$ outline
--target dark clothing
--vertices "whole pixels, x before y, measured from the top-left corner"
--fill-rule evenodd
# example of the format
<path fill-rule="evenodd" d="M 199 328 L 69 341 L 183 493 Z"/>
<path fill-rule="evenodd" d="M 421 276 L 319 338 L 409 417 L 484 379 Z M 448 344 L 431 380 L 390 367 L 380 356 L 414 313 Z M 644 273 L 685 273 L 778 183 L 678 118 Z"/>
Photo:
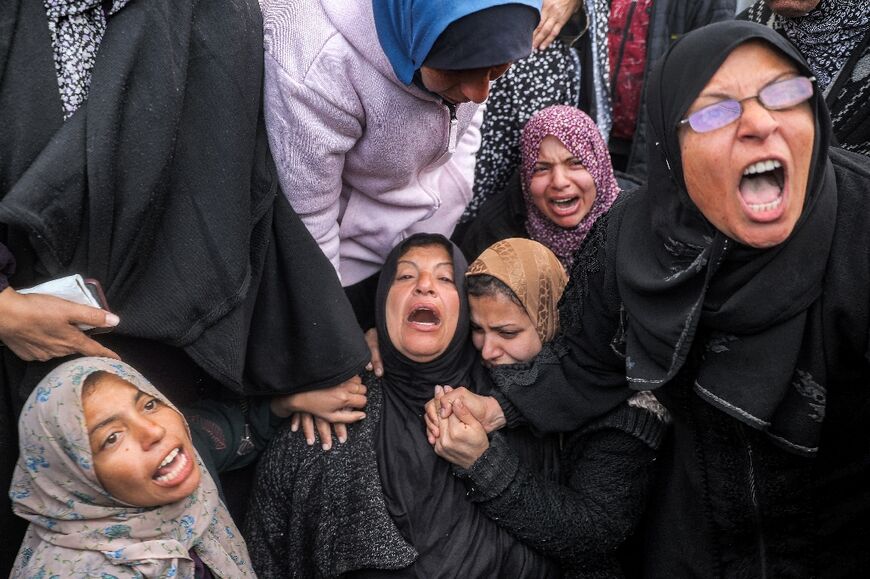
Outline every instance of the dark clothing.
<path fill-rule="evenodd" d="M 44 3 L 13 0 L 0 17 L 0 126 L 4 132 L 0 152 L 0 238 L 19 262 L 12 286 L 25 286 L 75 272 L 101 281 L 111 307 L 122 319 L 114 332 L 127 346 L 116 350 L 123 357 L 135 357 L 142 343 L 173 350 L 196 372 L 206 375 L 212 388 L 223 386 L 239 392 L 268 393 L 334 385 L 359 372 L 370 356 L 333 269 L 280 192 L 266 139 L 261 106 L 263 57 L 261 16 L 254 0 L 199 3 L 168 0 L 133 2 L 109 18 L 91 74 L 89 97 L 65 122 Z M 58 362 L 25 364 L 5 350 L 1 389 L 0 446 L 3 451 L 0 487 L 8 486 L 7 466 L 16 456 L 15 416 L 20 405 L 40 378 Z M 166 371 L 164 358 L 157 357 L 136 365 L 148 375 Z M 4 498 L 1 528 L 12 515 Z"/>
<path fill-rule="evenodd" d="M 469 498 L 487 515 L 526 544 L 558 559 L 565 577 L 588 578 L 622 577 L 623 573 L 615 555 L 625 538 L 633 532 L 647 503 L 656 452 L 665 430 L 665 422 L 651 411 L 626 405 L 568 437 L 562 455 L 562 480 L 548 481 L 544 472 L 529 467 L 500 432 L 493 436 L 489 449 L 467 470 L 455 467 L 456 472 L 466 483 Z"/>
<path fill-rule="evenodd" d="M 420 568 L 410 567 L 418 557 L 418 551 L 396 524 L 388 509 L 384 488 L 381 483 L 375 443 L 384 408 L 384 384 L 372 374 L 365 374 L 364 381 L 368 388 L 367 419 L 349 426 L 347 443 L 334 445 L 331 451 L 323 452 L 318 443 L 308 447 L 303 437 L 287 428 L 281 430 L 261 457 L 245 533 L 254 568 L 260 577 L 336 577 L 346 574 L 353 577 L 551 577 L 543 557 L 517 541 L 490 521 L 465 499 L 463 484 L 451 474 L 449 466 L 425 487 L 416 490 L 423 498 L 442 493 L 442 487 L 458 488 L 465 506 L 458 502 L 455 509 L 438 509 L 439 516 L 455 524 L 449 544 L 465 556 L 445 559 L 429 569 L 433 575 L 419 575 Z M 397 460 L 388 465 L 399 475 L 413 476 L 414 462 Z M 425 428 L 420 417 L 416 415 L 417 427 L 404 434 L 425 440 Z"/>
<path fill-rule="evenodd" d="M 672 0 L 654 0 L 650 17 L 646 50 L 646 65 L 640 106 L 634 138 L 630 143 L 611 144 L 611 153 L 624 155 L 628 158 L 624 168 L 614 165 L 640 181 L 647 181 L 647 129 L 646 84 L 653 66 L 666 51 L 673 41 L 690 31 L 714 22 L 733 19 L 736 11 L 736 0 L 694 0 L 690 1 Z"/>
<path fill-rule="evenodd" d="M 870 186 L 870 165 L 864 157 L 828 147 L 830 120 L 818 90 L 809 103 L 817 124 L 804 210 L 788 239 L 766 250 L 743 247 L 714 229 L 692 203 L 684 186 L 676 123 L 732 50 L 752 38 L 774 45 L 804 74 L 808 67 L 791 45 L 771 30 L 739 21 L 710 26 L 676 43 L 647 86 L 651 127 L 659 144 L 649 182 L 657 185 L 621 198 L 590 235 L 578 258 L 559 313 L 564 334 L 545 347 L 530 368 L 498 369 L 496 375 L 509 422 L 516 421 L 517 407 L 534 426 L 549 431 L 574 429 L 617 406 L 636 389 L 653 389 L 674 417 L 673 436 L 660 461 L 660 482 L 648 521 L 644 570 L 648 576 L 854 577 L 870 565 L 866 542 L 870 527 L 870 355 L 870 263 L 866 192 Z"/>
<path fill-rule="evenodd" d="M 870 69 L 867 65 L 870 60 L 870 29 L 861 42 L 840 70 L 833 83 L 826 91 L 826 102 L 830 111 L 836 144 L 848 150 L 870 156 Z M 784 35 L 781 24 L 781 17 L 777 17 L 762 0 L 758 0 L 755 4 L 739 14 L 737 18 L 748 20 L 770 26 Z"/>

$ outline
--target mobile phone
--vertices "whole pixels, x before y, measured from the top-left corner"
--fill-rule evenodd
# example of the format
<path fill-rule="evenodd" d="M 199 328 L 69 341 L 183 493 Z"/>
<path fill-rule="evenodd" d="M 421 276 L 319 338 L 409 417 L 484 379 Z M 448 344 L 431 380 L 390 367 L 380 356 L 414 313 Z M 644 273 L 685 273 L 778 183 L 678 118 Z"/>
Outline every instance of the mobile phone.
<path fill-rule="evenodd" d="M 85 287 L 92 297 L 98 303 L 100 308 L 111 313 L 105 294 L 99 281 L 93 278 L 84 278 L 84 283 Z M 86 330 L 86 333 L 91 334 L 107 333 L 112 331 L 113 327 L 99 327 Z"/>

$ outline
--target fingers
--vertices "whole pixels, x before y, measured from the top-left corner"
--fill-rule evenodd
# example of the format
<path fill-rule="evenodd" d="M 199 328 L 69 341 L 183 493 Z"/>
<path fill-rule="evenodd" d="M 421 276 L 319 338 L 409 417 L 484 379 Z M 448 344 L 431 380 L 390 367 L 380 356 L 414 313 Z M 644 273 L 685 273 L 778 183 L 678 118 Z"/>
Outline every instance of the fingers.
<path fill-rule="evenodd" d="M 67 317 L 70 323 L 75 324 L 82 324 L 97 327 L 114 327 L 119 324 L 120 318 L 116 315 L 101 309 L 70 302 L 66 302 Z"/>
<path fill-rule="evenodd" d="M 438 417 L 440 405 L 437 396 L 438 396 L 437 391 L 440 387 L 439 385 L 436 389 L 436 398 L 429 401 L 425 406 L 424 420 L 425 420 L 427 431 L 427 439 L 431 445 L 440 436 L 439 428 L 439 417 Z"/>
<path fill-rule="evenodd" d="M 371 356 L 371 360 L 367 367 L 367 369 L 374 372 L 376 376 L 380 377 L 383 376 L 383 365 L 378 343 L 377 332 L 375 328 L 371 328 L 365 332 L 365 339 L 370 351 Z"/>
<path fill-rule="evenodd" d="M 479 425 L 479 422 L 464 403 L 462 398 L 458 398 L 452 403 L 453 411 L 451 416 L 451 420 L 455 419 L 457 421 L 469 426 L 474 425 Z"/>
<path fill-rule="evenodd" d="M 366 413 L 360 411 L 348 409 L 344 409 L 330 414 L 326 419 L 327 421 L 332 423 L 336 427 L 342 423 L 347 424 L 357 422 L 364 419 L 366 417 Z"/>
<path fill-rule="evenodd" d="M 84 334 L 82 334 L 82 338 L 75 347 L 78 353 L 80 353 L 85 356 L 94 356 L 111 358 L 121 360 L 117 353 L 103 346 L 103 345 Z"/>
<path fill-rule="evenodd" d="M 327 451 L 330 450 L 332 446 L 332 438 L 331 423 L 318 417 L 315 417 L 314 421 L 316 429 L 320 439 L 323 451 Z"/>
<path fill-rule="evenodd" d="M 360 409 L 364 408 L 367 402 L 367 397 L 363 394 L 351 394 L 346 396 L 346 401 L 345 406 L 351 408 Z"/>
<path fill-rule="evenodd" d="M 339 443 L 345 443 L 348 437 L 347 430 L 347 425 L 342 423 L 334 423 L 333 425 L 334 431 Z"/>
<path fill-rule="evenodd" d="M 301 421 L 303 433 L 307 443 L 309 446 L 313 446 L 315 442 L 315 438 L 314 419 L 312 415 L 308 413 L 303 413 L 301 416 Z"/>
<path fill-rule="evenodd" d="M 290 428 L 292 432 L 297 432 L 299 429 L 301 421 L 301 415 L 298 413 L 293 413 L 291 417 Z"/>
<path fill-rule="evenodd" d="M 563 25 L 556 18 L 548 17 L 540 23 L 533 35 L 533 48 L 536 50 L 545 50 L 555 38 Z"/>

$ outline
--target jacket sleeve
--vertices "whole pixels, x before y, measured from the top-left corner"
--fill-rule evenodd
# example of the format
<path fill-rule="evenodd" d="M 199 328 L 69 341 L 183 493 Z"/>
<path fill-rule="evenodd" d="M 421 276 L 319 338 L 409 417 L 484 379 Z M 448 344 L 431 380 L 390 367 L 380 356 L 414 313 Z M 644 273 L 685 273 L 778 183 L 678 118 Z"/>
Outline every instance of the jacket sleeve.
<path fill-rule="evenodd" d="M 269 142 L 276 164 L 280 185 L 289 201 L 337 272 L 339 267 L 339 207 L 345 156 L 363 134 L 364 114 L 353 87 L 341 85 L 347 82 L 341 74 L 331 74 L 329 79 L 324 79 L 327 73 L 319 72 L 316 63 L 303 79 L 294 78 L 266 51 L 264 85 L 264 108 Z"/>
<path fill-rule="evenodd" d="M 225 402 L 214 400 L 201 400 L 195 404 L 184 408 L 184 414 L 190 427 L 197 451 L 208 456 L 203 458 L 207 464 L 212 464 L 218 473 L 241 468 L 253 462 L 272 437 L 283 419 L 271 414 L 269 398 L 255 398 L 243 404 L 237 401 Z"/>
<path fill-rule="evenodd" d="M 577 256 L 559 310 L 561 333 L 544 347 L 530 363 L 494 367 L 491 372 L 496 390 L 495 397 L 500 402 L 509 426 L 526 422 L 540 432 L 571 432 L 614 409 L 633 394 L 625 378 L 624 344 L 622 339 L 624 322 L 619 299 L 613 263 L 607 256 L 607 231 L 616 209 L 615 205 L 609 213 L 599 219 Z"/>
<path fill-rule="evenodd" d="M 464 480 L 471 500 L 490 518 L 527 544 L 573 567 L 594 566 L 601 555 L 614 553 L 636 526 L 645 506 L 655 454 L 666 426 L 652 411 L 623 405 L 605 418 L 570 436 L 563 452 L 563 467 L 566 477 L 563 484 L 548 480 L 524 467 L 502 436 L 496 434 L 489 449 L 467 470 L 454 467 L 455 474 Z"/>

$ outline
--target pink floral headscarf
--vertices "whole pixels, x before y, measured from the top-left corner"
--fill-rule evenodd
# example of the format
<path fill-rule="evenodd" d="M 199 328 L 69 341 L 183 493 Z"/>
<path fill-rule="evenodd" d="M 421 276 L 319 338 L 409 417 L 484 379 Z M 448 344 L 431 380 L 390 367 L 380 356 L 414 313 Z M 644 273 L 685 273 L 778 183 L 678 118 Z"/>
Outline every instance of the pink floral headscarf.
<path fill-rule="evenodd" d="M 527 211 L 526 228 L 531 239 L 541 242 L 552 250 L 569 272 L 575 253 L 598 218 L 610 208 L 619 193 L 619 188 L 613 172 L 609 152 L 597 127 L 590 117 L 577 108 L 564 105 L 556 105 L 544 109 L 535 114 L 524 127 L 521 139 L 522 162 L 521 171 L 524 199 Z M 542 214 L 533 203 L 529 186 L 542 142 L 547 135 L 552 135 L 559 139 L 568 150 L 582 162 L 593 178 L 596 188 L 596 197 L 588 213 L 575 228 L 565 229 L 555 224 Z"/>

